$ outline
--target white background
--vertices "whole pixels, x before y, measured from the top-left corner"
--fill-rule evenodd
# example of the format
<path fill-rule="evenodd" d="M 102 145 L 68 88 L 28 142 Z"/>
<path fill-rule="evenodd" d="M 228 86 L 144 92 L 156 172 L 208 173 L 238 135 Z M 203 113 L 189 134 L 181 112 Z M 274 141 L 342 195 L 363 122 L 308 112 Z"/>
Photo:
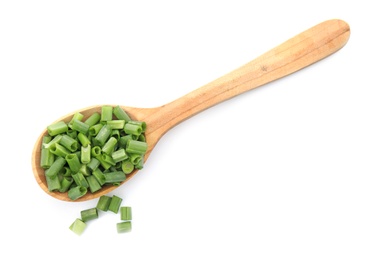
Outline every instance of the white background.
<path fill-rule="evenodd" d="M 19 259 L 23 256 L 42 259 L 199 259 L 365 259 L 383 259 L 383 144 L 382 15 L 378 0 L 358 1 L 333 0 L 315 1 L 166 1 L 13 1 L 0 2 L 1 172 L 0 254 L 8 255 L 6 259 Z M 117 104 L 140 107 L 153 107 L 165 104 L 229 72 L 300 32 L 325 20 L 335 18 L 346 20 L 351 28 L 351 36 L 346 46 L 334 55 L 292 75 L 222 103 L 191 118 L 169 131 L 158 143 L 142 171 L 129 182 L 112 193 L 123 198 L 123 204 L 131 206 L 133 211 L 132 233 L 117 234 L 115 225 L 119 220 L 117 215 L 101 212 L 98 220 L 91 222 L 82 236 L 75 235 L 68 228 L 82 209 L 94 207 L 97 201 L 72 203 L 56 200 L 41 190 L 34 179 L 31 167 L 31 153 L 36 139 L 46 126 L 66 113 L 95 104 Z"/>

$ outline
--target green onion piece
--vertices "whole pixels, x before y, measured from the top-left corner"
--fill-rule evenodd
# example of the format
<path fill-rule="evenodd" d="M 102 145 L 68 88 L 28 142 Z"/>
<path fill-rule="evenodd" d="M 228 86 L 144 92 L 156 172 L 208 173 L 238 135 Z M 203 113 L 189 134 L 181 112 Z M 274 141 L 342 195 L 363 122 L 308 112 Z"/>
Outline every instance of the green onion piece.
<path fill-rule="evenodd" d="M 66 133 L 68 129 L 68 125 L 63 121 L 59 121 L 59 122 L 54 123 L 48 126 L 47 129 L 49 135 L 51 136 L 55 136 L 59 134 Z"/>
<path fill-rule="evenodd" d="M 113 195 L 110 202 L 108 209 L 108 210 L 113 212 L 117 214 L 119 210 L 120 206 L 122 202 L 122 198 L 119 197 L 115 195 Z"/>
<path fill-rule="evenodd" d="M 129 140 L 133 140 L 133 136 L 131 135 L 125 135 L 121 137 L 120 138 L 118 143 L 119 147 L 123 147 L 126 148 L 128 143 L 131 141 Z"/>
<path fill-rule="evenodd" d="M 111 127 L 111 129 L 115 130 L 113 129 L 123 129 L 125 124 L 125 120 L 110 120 L 105 123 Z"/>
<path fill-rule="evenodd" d="M 134 165 L 138 165 L 143 159 L 143 155 L 139 154 L 131 154 L 129 158 L 130 162 Z"/>
<path fill-rule="evenodd" d="M 74 153 L 73 153 L 65 156 L 65 160 L 66 160 L 72 172 L 76 173 L 77 172 L 80 170 L 81 166 L 80 160 L 78 156 Z"/>
<path fill-rule="evenodd" d="M 50 150 L 49 148 L 45 148 L 44 145 L 43 145 L 41 149 L 40 166 L 44 169 L 48 169 L 53 163 L 55 159 L 54 154 L 50 152 Z M 49 143 L 52 138 L 49 136 L 44 136 L 43 139 L 43 144 L 46 144 Z"/>
<path fill-rule="evenodd" d="M 114 171 L 112 172 L 108 172 L 104 173 L 105 179 L 105 183 L 113 184 L 115 183 L 119 183 L 125 180 L 126 178 L 126 176 L 124 172 L 122 171 Z"/>
<path fill-rule="evenodd" d="M 104 185 L 106 180 L 105 177 L 104 173 L 98 168 L 97 168 L 92 171 L 92 174 L 97 180 L 101 186 Z"/>
<path fill-rule="evenodd" d="M 116 163 L 113 159 L 111 155 L 104 153 L 101 157 L 103 161 L 111 165 L 116 165 Z"/>
<path fill-rule="evenodd" d="M 104 159 L 104 157 L 107 158 L 107 155 L 103 154 L 100 154 L 102 155 L 96 157 L 96 158 L 100 163 L 100 165 L 105 169 L 103 170 L 107 170 L 113 165 L 111 164 Z"/>
<path fill-rule="evenodd" d="M 86 146 L 81 146 L 81 163 L 86 164 L 88 164 L 91 160 L 91 145 L 89 144 Z"/>
<path fill-rule="evenodd" d="M 70 151 L 73 152 L 75 152 L 78 148 L 78 141 L 75 139 L 66 134 L 65 135 L 64 134 L 60 140 L 59 144 L 60 144 Z"/>
<path fill-rule="evenodd" d="M 79 112 L 76 112 L 73 116 L 69 123 L 68 124 L 69 128 L 72 128 L 74 121 L 75 120 L 77 120 L 81 121 L 83 119 L 84 115 Z"/>
<path fill-rule="evenodd" d="M 128 159 L 128 154 L 127 154 L 125 149 L 122 148 L 118 150 L 113 152 L 112 155 L 113 160 L 116 162 L 118 162 Z"/>
<path fill-rule="evenodd" d="M 93 157 L 92 157 L 90 161 L 87 165 L 88 168 L 92 171 L 93 171 L 97 168 L 99 167 L 100 163 L 100 162 L 97 158 Z"/>
<path fill-rule="evenodd" d="M 76 200 L 80 198 L 86 194 L 87 192 L 87 188 L 82 186 L 74 186 L 68 190 L 68 197 L 72 200 Z"/>
<path fill-rule="evenodd" d="M 131 119 L 127 113 L 119 106 L 115 106 L 113 109 L 113 113 L 116 117 L 116 118 L 120 120 L 124 120 L 126 122 L 130 121 Z"/>
<path fill-rule="evenodd" d="M 64 166 L 60 171 L 59 174 L 60 174 L 64 177 L 66 177 L 71 176 L 72 172 L 68 166 Z"/>
<path fill-rule="evenodd" d="M 127 122 L 130 124 L 137 125 L 141 127 L 143 133 L 144 132 L 146 131 L 146 126 L 147 128 L 146 122 L 142 121 L 139 121 L 131 120 Z"/>
<path fill-rule="evenodd" d="M 94 141 L 95 145 L 102 147 L 110 136 L 112 129 L 107 125 L 103 125 L 102 127 L 96 136 L 95 135 Z"/>
<path fill-rule="evenodd" d="M 61 157 L 65 158 L 66 155 L 70 154 L 70 151 L 66 148 L 58 143 L 55 143 L 50 146 L 49 151 L 53 154 L 58 156 Z"/>
<path fill-rule="evenodd" d="M 83 233 L 87 225 L 85 225 L 87 224 L 80 219 L 78 218 L 70 225 L 69 229 L 75 233 L 75 234 L 80 235 Z"/>
<path fill-rule="evenodd" d="M 112 120 L 113 114 L 113 108 L 112 106 L 108 106 L 106 105 L 101 107 L 101 115 L 100 122 L 104 122 Z"/>
<path fill-rule="evenodd" d="M 98 217 L 98 212 L 97 208 L 88 208 L 90 209 L 83 210 L 80 212 L 81 218 L 81 219 L 83 222 L 87 222 L 91 220 L 99 218 Z"/>
<path fill-rule="evenodd" d="M 97 204 L 96 208 L 100 210 L 105 211 L 105 212 L 108 211 L 109 207 L 112 197 L 106 195 L 102 195 L 99 199 L 97 203 Z"/>
<path fill-rule="evenodd" d="M 64 192 L 68 191 L 69 187 L 71 186 L 73 182 L 73 178 L 69 176 L 66 176 L 62 178 L 61 183 L 61 189 L 60 187 L 59 192 Z"/>
<path fill-rule="evenodd" d="M 81 186 L 87 188 L 89 187 L 89 185 L 85 177 L 81 172 L 76 172 L 78 173 L 72 174 L 72 177 L 74 181 L 77 185 L 77 186 Z"/>
<path fill-rule="evenodd" d="M 86 177 L 87 183 L 89 184 L 89 188 L 91 192 L 92 193 L 93 193 L 101 189 L 101 187 L 100 183 L 99 183 L 94 175 L 91 175 Z"/>
<path fill-rule="evenodd" d="M 96 112 L 94 113 L 84 121 L 84 123 L 90 126 L 90 127 L 96 125 L 98 123 L 99 123 L 101 116 L 98 112 Z"/>
<path fill-rule="evenodd" d="M 123 131 L 127 134 L 131 134 L 137 136 L 139 136 L 142 132 L 142 127 L 140 125 L 134 124 L 127 122 L 129 123 L 126 123 L 123 129 Z"/>
<path fill-rule="evenodd" d="M 132 220 L 132 212 L 131 207 L 126 206 L 122 206 L 121 208 L 120 206 L 120 219 L 123 220 Z"/>
<path fill-rule="evenodd" d="M 123 221 L 125 222 L 120 222 L 116 224 L 118 234 L 119 233 L 126 233 L 131 232 L 132 226 L 131 221 Z"/>
<path fill-rule="evenodd" d="M 105 143 L 103 146 L 101 151 L 104 153 L 105 153 L 109 155 L 113 153 L 111 152 L 113 152 L 116 145 L 118 141 L 116 138 L 112 137 L 110 137 Z"/>
<path fill-rule="evenodd" d="M 60 135 L 56 135 L 51 141 L 48 142 L 50 143 L 45 143 L 44 142 L 43 147 L 48 149 L 53 145 L 57 143 L 59 143 L 60 139 L 61 141 L 62 135 L 63 134 L 58 134 Z"/>
<path fill-rule="evenodd" d="M 115 138 L 118 140 L 120 139 L 120 130 L 116 129 L 113 129 L 111 133 L 110 137 L 114 137 Z"/>
<path fill-rule="evenodd" d="M 91 142 L 88 137 L 84 134 L 82 133 L 78 133 L 77 138 L 81 144 L 81 145 L 85 147 L 90 144 L 91 144 Z"/>
<path fill-rule="evenodd" d="M 96 158 L 96 157 L 101 156 L 101 147 L 99 146 L 93 146 L 91 149 L 91 155 Z"/>
<path fill-rule="evenodd" d="M 126 150 L 128 153 L 143 154 L 147 151 L 148 145 L 146 142 L 139 141 L 135 140 L 131 140 L 127 145 Z"/>
<path fill-rule="evenodd" d="M 91 174 L 90 170 L 87 166 L 86 164 L 81 164 L 80 170 L 78 172 L 82 173 L 84 176 L 90 176 Z"/>
<path fill-rule="evenodd" d="M 134 169 L 135 168 L 133 163 L 128 159 L 129 160 L 126 160 L 122 161 L 121 168 L 124 173 L 127 174 L 131 173 Z"/>
<path fill-rule="evenodd" d="M 51 191 L 60 190 L 61 186 L 61 183 L 58 175 L 56 175 L 52 177 L 47 176 L 45 171 L 48 190 Z"/>
<path fill-rule="evenodd" d="M 72 129 L 84 134 L 85 136 L 88 133 L 90 126 L 81 121 L 77 119 L 75 119 L 73 120 Z"/>
<path fill-rule="evenodd" d="M 95 136 L 97 135 L 102 128 L 103 126 L 104 125 L 100 123 L 95 125 L 94 125 L 89 128 L 89 132 L 90 136 L 94 137 Z"/>
<path fill-rule="evenodd" d="M 66 162 L 64 158 L 62 157 L 57 157 L 53 163 L 50 168 L 45 171 L 45 175 L 50 178 L 54 178 L 61 170 L 64 166 Z"/>

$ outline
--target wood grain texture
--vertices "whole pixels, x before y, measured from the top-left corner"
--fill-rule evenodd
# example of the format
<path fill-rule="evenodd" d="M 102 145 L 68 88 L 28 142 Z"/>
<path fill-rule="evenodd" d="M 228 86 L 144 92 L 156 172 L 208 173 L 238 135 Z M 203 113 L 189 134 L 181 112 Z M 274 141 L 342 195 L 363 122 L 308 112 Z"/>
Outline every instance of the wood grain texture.
<path fill-rule="evenodd" d="M 297 35 L 246 64 L 239 68 L 163 106 L 152 108 L 140 108 L 119 105 L 134 119 L 147 122 L 146 136 L 148 144 L 148 151 L 145 156 L 145 162 L 154 148 L 163 135 L 178 124 L 191 117 L 217 104 L 253 89 L 288 75 L 319 61 L 341 49 L 347 42 L 350 36 L 350 26 L 345 22 L 338 19 L 325 21 Z M 44 131 L 38 139 L 32 152 L 32 169 L 38 185 L 49 195 L 60 200 L 71 201 L 66 193 L 52 192 L 48 191 L 43 169 L 40 168 L 40 155 L 42 138 L 48 131 Z M 102 104 L 78 110 L 56 120 L 69 121 L 75 112 L 81 112 L 85 119 L 96 111 L 101 112 Z M 109 186 L 95 193 L 89 193 L 75 201 L 83 201 L 97 198 L 121 186 Z M 132 178 L 138 171 L 129 174 L 125 182 Z"/>

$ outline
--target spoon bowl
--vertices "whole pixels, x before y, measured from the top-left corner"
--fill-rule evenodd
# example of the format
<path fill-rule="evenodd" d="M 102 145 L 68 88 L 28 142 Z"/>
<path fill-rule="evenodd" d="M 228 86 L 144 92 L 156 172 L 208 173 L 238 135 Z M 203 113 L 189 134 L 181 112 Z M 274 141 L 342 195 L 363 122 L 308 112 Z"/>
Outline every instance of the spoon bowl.
<path fill-rule="evenodd" d="M 243 93 L 293 73 L 318 61 L 336 52 L 346 44 L 350 35 L 350 26 L 345 22 L 338 19 L 332 19 L 320 23 L 302 32 L 237 69 L 163 106 L 152 108 L 129 107 L 120 105 L 129 115 L 132 119 L 146 122 L 147 126 L 145 133 L 148 149 L 144 158 L 145 162 L 160 139 L 165 133 L 181 122 L 217 104 Z M 72 201 L 66 193 L 54 192 L 49 191 L 45 177 L 44 170 L 40 166 L 41 149 L 43 136 L 48 133 L 45 129 L 38 138 L 32 152 L 32 169 L 38 185 L 48 194 L 57 199 L 65 201 Z M 135 170 L 127 176 L 126 180 L 118 186 L 105 186 L 100 190 L 94 193 L 89 192 L 82 197 L 73 201 L 84 201 L 94 199 L 106 194 L 119 187 L 133 177 L 139 171 Z M 77 110 L 55 121 L 63 121 L 68 122 L 76 112 L 82 113 L 85 119 L 95 112 L 101 112 L 101 107 L 107 104 L 103 104 Z"/>

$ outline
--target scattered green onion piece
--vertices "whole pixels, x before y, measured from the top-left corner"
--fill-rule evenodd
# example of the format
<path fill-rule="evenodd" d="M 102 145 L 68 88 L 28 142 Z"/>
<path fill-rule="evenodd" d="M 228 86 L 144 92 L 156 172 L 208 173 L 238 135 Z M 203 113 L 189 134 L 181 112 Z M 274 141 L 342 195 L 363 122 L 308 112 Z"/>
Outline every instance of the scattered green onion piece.
<path fill-rule="evenodd" d="M 50 168 L 45 171 L 45 175 L 50 178 L 54 178 L 61 170 L 64 166 L 66 162 L 64 158 L 62 157 L 57 157 Z"/>
<path fill-rule="evenodd" d="M 68 126 L 64 121 L 61 121 L 54 123 L 48 126 L 47 129 L 49 135 L 52 136 L 57 136 L 55 135 L 66 133 L 68 130 Z"/>
<path fill-rule="evenodd" d="M 108 210 L 113 212 L 117 214 L 119 210 L 120 206 L 122 202 L 122 198 L 119 197 L 115 195 L 113 195 L 110 202 L 108 209 Z"/>
<path fill-rule="evenodd" d="M 123 221 L 125 222 L 120 222 L 116 224 L 118 234 L 119 233 L 126 233 L 131 232 L 132 226 L 131 221 Z"/>
<path fill-rule="evenodd" d="M 125 135 L 121 137 L 120 138 L 118 143 L 119 147 L 124 147 L 126 148 L 128 143 L 132 140 L 133 140 L 133 139 L 132 135 Z"/>
<path fill-rule="evenodd" d="M 126 174 L 129 174 L 134 170 L 135 166 L 129 159 L 127 160 L 122 161 L 121 167 L 122 171 Z"/>
<path fill-rule="evenodd" d="M 72 172 L 68 166 L 64 166 L 60 171 L 59 174 L 60 174 L 64 177 L 71 176 Z"/>
<path fill-rule="evenodd" d="M 96 208 L 100 210 L 105 211 L 105 212 L 108 211 L 109 207 L 112 197 L 106 195 L 102 195 L 99 199 L 97 203 L 97 204 Z"/>
<path fill-rule="evenodd" d="M 83 222 L 87 222 L 91 220 L 97 219 L 98 217 L 98 212 L 97 208 L 90 208 L 88 209 L 80 211 L 81 219 Z"/>
<path fill-rule="evenodd" d="M 103 122 L 109 121 L 112 120 L 113 116 L 113 108 L 112 106 L 108 106 L 106 105 L 101 107 L 101 116 L 100 121 Z"/>
<path fill-rule="evenodd" d="M 126 206 L 122 206 L 121 208 L 120 206 L 120 219 L 123 220 L 132 220 L 132 212 L 131 207 Z"/>
<path fill-rule="evenodd" d="M 119 106 L 115 106 L 113 109 L 113 113 L 116 117 L 117 119 L 124 120 L 126 122 L 130 121 L 131 119 L 127 113 Z"/>
<path fill-rule="evenodd" d="M 139 121 L 131 120 L 127 122 L 127 123 L 140 126 L 142 130 L 142 132 L 145 132 L 146 130 L 146 126 L 147 128 L 146 122 L 142 121 Z"/>
<path fill-rule="evenodd" d="M 111 156 L 111 155 L 104 153 L 101 157 L 103 161 L 111 165 L 116 165 L 116 163 Z"/>
<path fill-rule="evenodd" d="M 84 123 L 90 126 L 90 127 L 96 125 L 98 123 L 99 123 L 101 116 L 98 112 L 96 112 L 94 113 L 84 121 Z"/>
<path fill-rule="evenodd" d="M 78 172 L 82 173 L 85 177 L 88 176 L 92 175 L 91 174 L 90 170 L 87 166 L 86 164 L 81 164 L 80 170 Z"/>
<path fill-rule="evenodd" d="M 75 233 L 75 234 L 80 235 L 83 233 L 87 225 L 85 225 L 87 224 L 80 219 L 78 218 L 70 225 L 69 229 Z"/>
<path fill-rule="evenodd" d="M 138 165 L 143 159 L 143 155 L 139 154 L 131 154 L 129 158 L 130 162 L 134 165 Z"/>
<path fill-rule="evenodd" d="M 95 176 L 93 175 L 91 175 L 86 177 L 87 183 L 89 184 L 89 188 L 91 192 L 92 193 L 93 193 L 101 189 L 102 188 L 100 184 L 97 180 Z"/>
<path fill-rule="evenodd" d="M 87 192 L 87 188 L 82 186 L 74 186 L 68 190 L 68 197 L 72 200 L 76 200 L 80 198 L 86 194 Z"/>

